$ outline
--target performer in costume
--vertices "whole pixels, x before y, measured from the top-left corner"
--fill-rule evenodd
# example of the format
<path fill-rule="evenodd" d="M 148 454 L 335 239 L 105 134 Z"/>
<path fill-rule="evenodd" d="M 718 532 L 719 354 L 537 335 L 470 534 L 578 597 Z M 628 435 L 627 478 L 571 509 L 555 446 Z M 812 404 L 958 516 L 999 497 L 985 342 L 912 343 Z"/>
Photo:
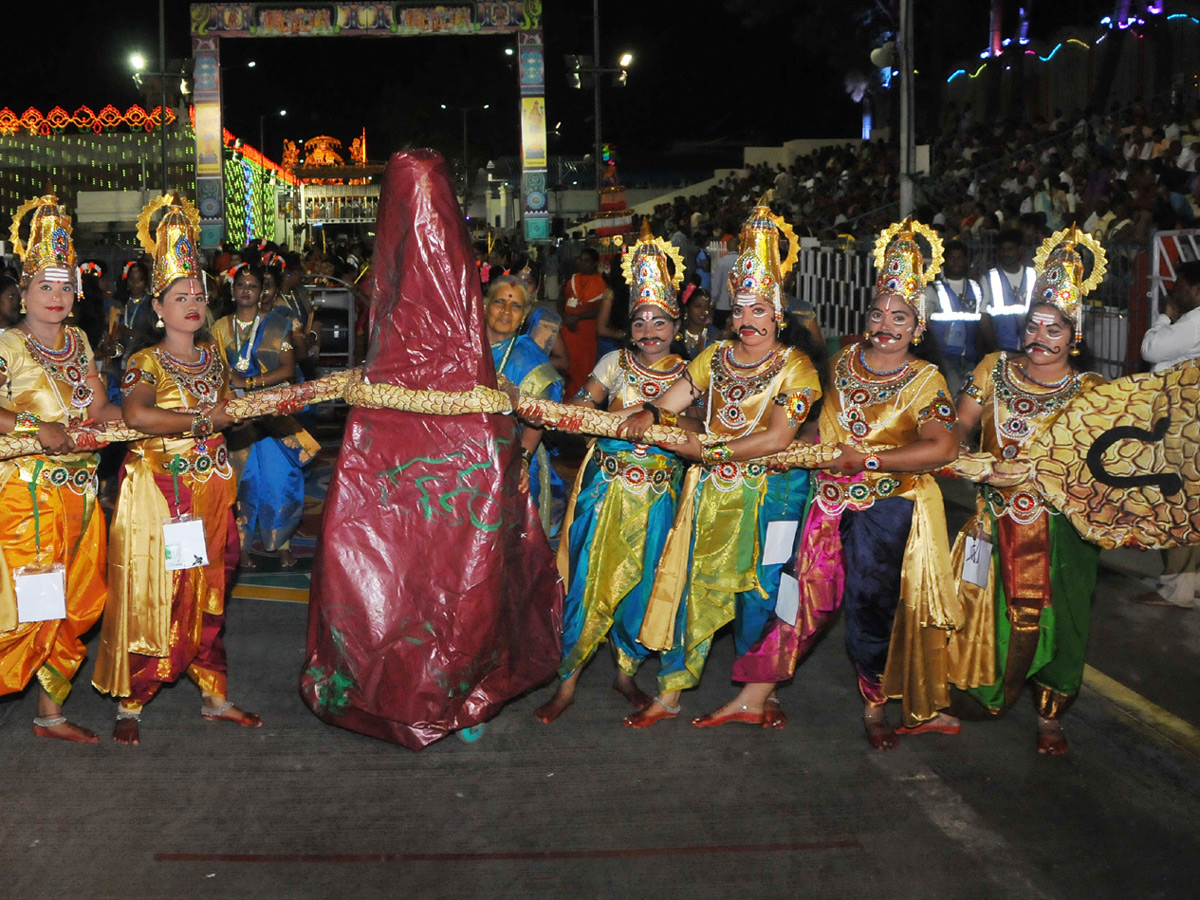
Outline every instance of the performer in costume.
<path fill-rule="evenodd" d="M 495 276 L 489 283 L 485 303 L 485 326 L 496 374 L 507 379 L 527 394 L 561 402 L 563 397 L 562 380 L 546 353 L 529 334 L 520 334 L 521 328 L 530 310 L 531 301 L 527 284 L 517 276 Z M 522 455 L 528 468 L 529 491 L 537 506 L 544 530 L 549 536 L 552 527 L 551 518 L 553 494 L 562 495 L 565 491 L 562 481 L 550 463 L 549 455 L 541 441 L 542 430 L 525 424 L 522 428 L 520 440 Z"/>
<path fill-rule="evenodd" d="M 651 701 L 633 680 L 638 666 L 651 652 L 637 640 L 661 552 L 673 520 L 683 468 L 676 455 L 645 445 L 605 438 L 593 442 L 581 466 L 567 507 L 566 538 L 558 546 L 558 565 L 568 589 L 564 609 L 563 661 L 559 668 L 560 683 L 554 697 L 534 713 L 542 722 L 553 722 L 573 701 L 579 674 L 607 634 L 612 642 L 619 670 L 614 688 L 641 710 Z M 686 362 L 669 350 L 679 328 L 681 310 L 675 298 L 684 263 L 673 246 L 653 236 L 644 220 L 640 239 L 624 257 L 622 271 L 631 288 L 632 349 L 616 350 L 602 357 L 572 403 L 613 411 L 636 409 L 664 395 L 685 370 Z"/>
<path fill-rule="evenodd" d="M 926 330 L 925 285 L 941 265 L 941 240 L 922 224 L 908 220 L 886 228 L 876 243 L 877 282 L 863 341 L 843 350 L 834 360 L 831 386 L 818 422 L 821 441 L 838 444 L 842 455 L 819 473 L 793 565 L 799 584 L 799 607 L 794 624 L 777 618 L 761 642 L 734 664 L 733 679 L 747 684 L 741 695 L 717 714 L 734 717 L 740 707 L 752 707 L 771 685 L 789 678 L 843 601 L 846 609 L 846 645 L 857 672 L 864 703 L 863 721 L 871 746 L 891 750 L 898 741 L 885 716 L 886 699 L 902 696 L 907 730 L 957 730 L 959 723 L 937 711 L 949 705 L 946 672 L 946 632 L 961 622 L 954 595 L 941 493 L 929 472 L 957 457 L 956 415 L 938 366 L 919 357 L 912 345 L 921 345 Z M 932 261 L 925 267 L 917 236 L 922 235 L 932 247 Z"/>
<path fill-rule="evenodd" d="M 97 622 L 105 604 L 105 524 L 96 493 L 97 454 L 84 449 L 88 442 L 78 429 L 83 420 L 106 422 L 120 417 L 120 410 L 109 404 L 87 339 L 81 329 L 64 325 L 79 292 L 70 217 L 52 194 L 22 204 L 14 218 L 10 240 L 22 260 L 20 321 L 0 334 L 0 433 L 36 435 L 45 453 L 0 462 L 0 695 L 21 692 L 35 676 L 41 688 L 33 734 L 79 742 L 96 742 L 96 733 L 68 722 L 61 711 L 74 677 L 87 654 L 82 636 Z M 56 566 L 63 567 L 66 618 L 21 621 L 17 581 L 23 576 Z M 22 242 L 18 233 L 22 219 L 32 211 L 28 241 Z"/>
<path fill-rule="evenodd" d="M 307 661 L 299 682 L 304 701 L 326 722 L 417 749 L 456 730 L 472 728 L 494 716 L 507 701 L 551 679 L 561 660 L 562 589 L 552 553 L 528 493 L 518 487 L 522 471 L 517 425 L 511 416 L 483 413 L 451 417 L 356 407 L 348 415 L 345 438 L 328 492 L 312 582 Z M 482 300 L 469 237 L 444 160 L 430 150 L 393 155 L 383 176 L 374 264 L 370 345 L 362 373 L 371 386 L 464 391 L 498 384 L 485 335 Z"/>
<path fill-rule="evenodd" d="M 254 728 L 262 725 L 258 715 L 241 710 L 226 699 L 226 658 L 223 639 L 226 590 L 236 564 L 237 536 L 232 511 L 236 488 L 221 430 L 235 423 L 223 409 L 228 395 L 228 372 L 214 343 L 196 339 L 205 322 L 206 301 L 196 249 L 199 217 L 194 207 L 176 196 L 157 199 L 143 211 L 138 233 L 147 249 L 155 248 L 150 305 L 156 317 L 155 330 L 135 337 L 123 382 L 125 422 L 143 432 L 163 436 L 131 442 L 112 525 L 109 574 L 110 600 L 105 613 L 93 685 L 100 691 L 121 698 L 113 738 L 122 744 L 139 744 L 141 711 L 163 685 L 172 683 L 185 673 L 202 689 L 202 716 Z M 169 572 L 165 537 L 161 523 L 178 516 L 201 519 L 208 563 Z M 149 217 L 164 205 L 166 209 L 153 240 L 149 232 Z"/>
<path fill-rule="evenodd" d="M 798 257 L 798 243 L 790 227 L 770 211 L 764 196 L 741 229 L 741 252 L 729 278 L 736 340 L 713 343 L 690 362 L 683 377 L 648 411 L 632 414 L 624 427 L 629 438 L 639 440 L 648 426 L 666 414 L 678 414 L 703 397 L 706 432 L 722 440 L 703 446 L 694 436 L 687 445 L 670 448 L 700 466 L 692 466 L 685 477 L 674 525 L 669 535 L 639 637 L 651 649 L 672 649 L 659 673 L 659 694 L 651 705 L 626 719 L 627 726 L 645 727 L 679 714 L 680 691 L 698 684 L 715 632 L 732 621 L 737 652 L 744 653 L 764 633 L 775 608 L 781 566 L 764 562 L 763 551 L 769 522 L 798 521 L 808 496 L 808 473 L 801 469 L 772 474 L 761 464 L 744 462 L 787 448 L 821 394 L 820 379 L 809 354 L 790 341 L 806 342 L 808 333 L 784 329 L 786 313 L 781 290 L 782 279 Z M 777 704 L 746 711 L 746 720 L 777 727 L 785 720 Z M 789 254 L 781 263 L 778 232 L 789 238 Z M 721 724 L 703 716 L 695 724 Z"/>
<path fill-rule="evenodd" d="M 280 568 L 293 568 L 297 562 L 290 549 L 290 540 L 302 518 L 305 497 L 303 467 L 314 458 L 321 447 L 292 416 L 274 416 L 231 430 L 227 438 L 230 458 L 238 478 L 237 523 L 241 547 L 240 566 L 255 569 L 250 553 L 257 533 L 267 553 L 278 552 Z M 233 290 L 235 312 L 219 320 L 213 327 L 213 338 L 230 368 L 231 387 L 251 392 L 297 380 L 296 357 L 290 340 L 296 320 L 289 311 L 277 307 L 265 312 L 259 308 L 264 276 L 262 268 L 244 262 L 234 271 Z"/>
<path fill-rule="evenodd" d="M 994 487 L 989 476 L 981 482 L 976 514 L 959 535 L 953 554 L 959 596 L 966 615 L 966 627 L 950 637 L 951 681 L 967 692 L 956 696 L 955 710 L 964 715 L 1001 715 L 1016 702 L 1027 680 L 1032 680 L 1038 717 L 1037 750 L 1041 754 L 1058 755 L 1068 752 L 1060 719 L 1080 691 L 1100 552 L 1028 484 Z M 960 427 L 966 436 L 981 424 L 980 448 L 1006 469 L 1026 460 L 1024 445 L 1040 423 L 1053 418 L 1075 396 L 1102 382 L 1101 376 L 1086 371 L 1088 359 L 1079 349 L 1085 295 L 1101 282 L 1106 268 L 1104 251 L 1092 237 L 1072 226 L 1045 240 L 1035 259 L 1037 274 L 1030 311 L 1024 325 L 1024 351 L 1020 354 L 996 353 L 984 358 L 970 377 L 959 400 Z M 963 575 L 968 539 L 983 539 L 993 548 L 991 565 L 983 567 L 982 587 Z M 1090 251 L 1093 261 L 1090 275 L 1085 280 L 1081 246 Z"/>

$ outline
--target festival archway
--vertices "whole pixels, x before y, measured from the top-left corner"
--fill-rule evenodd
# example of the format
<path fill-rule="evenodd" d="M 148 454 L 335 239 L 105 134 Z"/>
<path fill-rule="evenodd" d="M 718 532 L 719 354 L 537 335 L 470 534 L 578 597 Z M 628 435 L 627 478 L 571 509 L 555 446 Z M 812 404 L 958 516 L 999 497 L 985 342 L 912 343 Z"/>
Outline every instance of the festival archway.
<path fill-rule="evenodd" d="M 196 162 L 196 198 L 201 217 L 201 243 L 205 248 L 217 247 L 226 232 L 223 179 L 221 93 L 219 56 L 221 40 L 237 38 L 292 37 L 412 37 L 455 34 L 470 35 L 516 34 L 522 132 L 522 195 L 524 233 L 527 240 L 549 239 L 550 223 L 547 202 L 544 55 L 541 0 L 454 0 L 436 5 L 410 2 L 317 2 L 301 5 L 278 3 L 194 3 L 190 8 L 194 82 Z"/>

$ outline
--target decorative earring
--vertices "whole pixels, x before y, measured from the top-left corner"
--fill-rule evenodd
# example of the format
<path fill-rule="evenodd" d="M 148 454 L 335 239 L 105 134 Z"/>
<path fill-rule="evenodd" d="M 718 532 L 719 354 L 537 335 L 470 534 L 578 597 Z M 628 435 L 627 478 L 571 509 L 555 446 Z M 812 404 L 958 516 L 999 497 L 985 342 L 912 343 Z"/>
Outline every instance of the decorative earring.
<path fill-rule="evenodd" d="M 866 340 L 870 340 L 871 334 L 872 333 L 868 330 L 864 330 L 863 335 L 863 339 Z"/>
<path fill-rule="evenodd" d="M 915 346 L 920 344 L 923 338 L 923 335 L 915 335 L 911 342 Z"/>
<path fill-rule="evenodd" d="M 1070 355 L 1073 357 L 1078 357 L 1081 352 L 1077 344 L 1071 348 Z"/>
<path fill-rule="evenodd" d="M 158 330 L 164 328 L 164 323 L 161 315 L 158 315 L 157 321 L 156 321 L 155 326 Z"/>
<path fill-rule="evenodd" d="M 22 297 L 19 309 L 19 313 L 23 315 L 27 313 L 27 308 L 25 299 Z"/>

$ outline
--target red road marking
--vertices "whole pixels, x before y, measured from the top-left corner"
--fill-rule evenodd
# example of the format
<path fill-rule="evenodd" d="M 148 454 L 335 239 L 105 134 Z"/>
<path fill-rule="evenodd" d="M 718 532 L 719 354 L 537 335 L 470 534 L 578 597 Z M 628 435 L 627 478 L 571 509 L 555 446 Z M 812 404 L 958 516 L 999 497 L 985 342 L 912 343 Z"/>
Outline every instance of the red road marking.
<path fill-rule="evenodd" d="M 794 852 L 836 849 L 863 849 L 858 839 L 747 845 L 720 845 L 689 847 L 634 848 L 606 850 L 563 850 L 481 853 L 381 853 L 359 854 L 247 854 L 225 853 L 155 853 L 155 862 L 297 863 L 374 863 L 549 860 L 560 860 L 705 855 L 713 854 Z"/>

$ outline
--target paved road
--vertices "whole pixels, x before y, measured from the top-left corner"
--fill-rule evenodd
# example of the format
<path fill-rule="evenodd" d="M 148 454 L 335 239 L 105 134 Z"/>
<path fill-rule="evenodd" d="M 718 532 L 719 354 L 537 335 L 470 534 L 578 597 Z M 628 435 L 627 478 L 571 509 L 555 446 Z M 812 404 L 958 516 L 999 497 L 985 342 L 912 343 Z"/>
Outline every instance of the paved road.
<path fill-rule="evenodd" d="M 1023 704 L 1004 720 L 967 725 L 961 735 L 908 737 L 892 755 L 871 752 L 860 731 L 854 674 L 835 630 L 782 694 L 791 724 L 779 733 L 737 725 L 700 731 L 681 718 L 641 732 L 620 727 L 624 700 L 608 689 L 615 667 L 603 651 L 581 679 L 577 705 L 552 727 L 531 717 L 548 688 L 511 704 L 474 745 L 450 738 L 417 754 L 321 724 L 300 703 L 295 682 L 302 661 L 306 607 L 300 603 L 236 600 L 229 614 L 231 693 L 268 723 L 258 732 L 200 720 L 198 691 L 186 682 L 164 692 L 146 711 L 141 747 L 75 746 L 34 739 L 28 730 L 36 699 L 30 693 L 1 705 L 0 896 L 16 898 L 492 898 L 1051 898 L 1057 900 L 1196 898 L 1200 828 L 1200 706 L 1194 686 L 1200 645 L 1200 613 L 1135 607 L 1121 599 L 1144 588 L 1138 578 L 1106 570 L 1098 593 L 1088 686 L 1069 716 L 1070 756 L 1051 760 L 1035 755 L 1032 706 Z M 717 641 L 704 684 L 684 699 L 688 716 L 709 710 L 730 695 L 731 640 Z M 114 707 L 91 690 L 89 661 L 68 709 L 77 721 L 108 733 Z M 641 679 L 652 686 L 652 664 Z"/>

